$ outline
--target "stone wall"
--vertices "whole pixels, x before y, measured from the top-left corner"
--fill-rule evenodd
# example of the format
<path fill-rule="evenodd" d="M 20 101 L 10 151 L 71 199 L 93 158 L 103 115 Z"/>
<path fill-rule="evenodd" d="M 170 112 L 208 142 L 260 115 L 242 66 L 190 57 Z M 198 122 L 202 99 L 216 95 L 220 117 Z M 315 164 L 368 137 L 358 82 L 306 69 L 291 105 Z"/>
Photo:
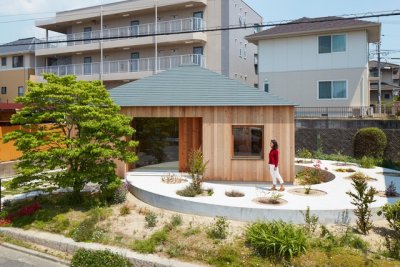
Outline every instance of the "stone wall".
<path fill-rule="evenodd" d="M 358 129 L 368 127 L 378 127 L 384 131 L 388 140 L 388 145 L 385 152 L 385 158 L 395 161 L 400 161 L 400 120 L 348 120 L 312 119 L 296 119 L 296 134 L 295 138 L 296 142 L 296 151 L 303 148 L 313 151 L 317 150 L 318 135 L 320 140 L 323 152 L 327 154 L 335 153 L 339 152 L 348 155 L 353 156 L 353 138 Z"/>

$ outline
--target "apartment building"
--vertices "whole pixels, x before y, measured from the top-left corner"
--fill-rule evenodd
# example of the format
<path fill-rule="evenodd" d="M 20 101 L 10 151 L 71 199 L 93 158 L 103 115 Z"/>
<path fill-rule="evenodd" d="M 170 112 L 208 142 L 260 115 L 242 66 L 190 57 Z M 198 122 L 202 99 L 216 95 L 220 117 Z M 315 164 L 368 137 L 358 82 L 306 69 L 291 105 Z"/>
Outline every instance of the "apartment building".
<path fill-rule="evenodd" d="M 0 85 L 1 89 L 0 96 L 0 102 L 5 103 L 13 103 L 15 98 L 24 94 L 26 86 L 26 83 L 35 72 L 35 54 L 34 54 L 36 38 L 28 38 L 24 39 L 20 39 L 0 46 L 0 56 L 1 60 L 0 69 Z"/>
<path fill-rule="evenodd" d="M 288 24 L 277 26 L 247 37 L 248 40 L 258 45 L 259 88 L 292 101 L 303 107 L 352 107 L 369 106 L 369 72 L 368 68 L 369 48 L 369 43 L 374 43 L 380 40 L 381 23 L 337 17 L 320 17 L 318 18 L 302 18 L 295 20 Z"/>
<path fill-rule="evenodd" d="M 262 19 L 251 7 L 241 0 L 128 0 L 115 3 L 56 13 L 55 17 L 49 20 L 36 22 L 36 26 L 46 30 L 46 43 L 36 44 L 36 74 L 39 80 L 43 73 L 50 72 L 60 75 L 72 74 L 83 80 L 92 80 L 101 79 L 109 89 L 122 84 L 148 76 L 158 72 L 186 64 L 196 64 L 252 85 L 257 84 L 257 77 L 254 66 L 254 58 L 257 48 L 245 40 L 245 36 L 253 33 L 259 29 Z M 251 28 L 228 31 L 203 31 L 207 29 L 215 29 L 232 25 L 250 25 L 255 25 Z M 51 36 L 54 31 L 58 36 Z M 161 35 L 154 36 L 155 32 Z"/>
<path fill-rule="evenodd" d="M 381 97 L 382 103 L 389 102 L 393 101 L 395 96 L 400 95 L 400 65 L 387 62 L 381 62 L 380 70 L 381 72 Z M 379 74 L 378 61 L 369 61 L 370 81 L 370 100 L 371 104 L 378 104 L 378 96 Z"/>

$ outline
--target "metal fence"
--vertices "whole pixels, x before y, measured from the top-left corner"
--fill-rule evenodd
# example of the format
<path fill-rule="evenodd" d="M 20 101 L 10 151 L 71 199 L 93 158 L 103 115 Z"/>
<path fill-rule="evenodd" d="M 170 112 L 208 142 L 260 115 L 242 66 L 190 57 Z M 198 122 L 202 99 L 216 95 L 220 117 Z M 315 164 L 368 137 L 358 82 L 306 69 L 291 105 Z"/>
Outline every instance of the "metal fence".
<path fill-rule="evenodd" d="M 400 109 L 400 105 L 383 105 L 379 106 L 371 106 L 349 107 L 295 107 L 295 117 L 298 118 L 361 118 L 375 118 L 395 116 L 399 115 Z"/>

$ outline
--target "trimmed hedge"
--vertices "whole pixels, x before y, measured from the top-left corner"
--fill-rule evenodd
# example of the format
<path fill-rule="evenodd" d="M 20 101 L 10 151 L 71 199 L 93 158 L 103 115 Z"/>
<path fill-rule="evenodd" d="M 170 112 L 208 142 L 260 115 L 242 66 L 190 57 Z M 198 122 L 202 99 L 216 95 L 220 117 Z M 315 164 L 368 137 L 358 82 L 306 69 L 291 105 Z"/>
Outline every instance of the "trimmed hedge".
<path fill-rule="evenodd" d="M 134 267 L 127 259 L 120 255 L 113 253 L 108 250 L 101 250 L 95 251 L 83 249 L 79 249 L 74 255 L 71 263 L 71 267 L 102 267 L 106 266 L 115 267 Z"/>
<path fill-rule="evenodd" d="M 371 157 L 379 159 L 383 159 L 384 152 L 387 145 L 387 138 L 385 134 L 380 128 L 374 128 L 365 128 L 358 130 L 354 137 L 353 141 L 354 147 L 354 156 L 357 158 L 361 158 L 364 156 Z"/>

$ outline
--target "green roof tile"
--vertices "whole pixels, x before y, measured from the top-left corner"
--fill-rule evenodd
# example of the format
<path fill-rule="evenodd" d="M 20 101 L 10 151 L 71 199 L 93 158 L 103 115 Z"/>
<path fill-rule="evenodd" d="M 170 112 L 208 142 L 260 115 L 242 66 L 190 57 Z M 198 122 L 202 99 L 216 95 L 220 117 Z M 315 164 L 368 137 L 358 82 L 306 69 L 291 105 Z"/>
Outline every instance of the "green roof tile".
<path fill-rule="evenodd" d="M 117 87 L 109 91 L 112 98 L 117 104 L 123 107 L 130 106 L 294 106 L 297 104 L 292 103 L 277 96 L 267 93 L 238 81 L 229 78 L 204 68 L 192 65 L 186 65 L 176 68 Z"/>

